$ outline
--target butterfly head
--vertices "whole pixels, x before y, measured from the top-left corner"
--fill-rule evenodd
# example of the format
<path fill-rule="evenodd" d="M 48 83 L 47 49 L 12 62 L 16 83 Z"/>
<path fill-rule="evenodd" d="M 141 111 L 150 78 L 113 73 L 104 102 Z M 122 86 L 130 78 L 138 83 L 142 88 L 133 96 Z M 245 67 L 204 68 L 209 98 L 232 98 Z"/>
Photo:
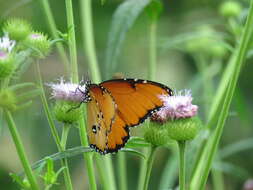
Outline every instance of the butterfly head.
<path fill-rule="evenodd" d="M 89 80 L 82 80 L 79 85 L 77 89 L 78 91 L 82 93 L 82 103 L 86 103 L 92 100 L 89 92 L 91 84 L 91 81 Z"/>

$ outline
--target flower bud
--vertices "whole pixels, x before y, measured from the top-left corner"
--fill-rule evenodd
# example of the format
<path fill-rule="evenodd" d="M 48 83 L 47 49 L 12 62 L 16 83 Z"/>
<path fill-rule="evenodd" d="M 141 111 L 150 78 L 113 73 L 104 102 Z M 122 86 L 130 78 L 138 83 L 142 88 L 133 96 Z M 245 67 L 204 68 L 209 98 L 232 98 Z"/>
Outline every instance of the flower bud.
<path fill-rule="evenodd" d="M 81 109 L 79 108 L 74 108 L 79 105 L 77 103 L 62 101 L 56 101 L 55 106 L 54 104 L 53 112 L 56 119 L 57 120 L 64 123 L 68 123 L 71 124 L 77 122 L 82 114 L 83 113 Z"/>
<path fill-rule="evenodd" d="M 222 16 L 227 17 L 235 17 L 239 16 L 239 15 L 242 11 L 242 7 L 240 3 L 236 1 L 227 1 L 225 2 L 221 5 L 221 6 L 219 11 Z"/>
<path fill-rule="evenodd" d="M 167 144 L 170 139 L 167 134 L 165 129 L 164 129 L 163 125 L 156 122 L 154 122 L 150 121 L 149 125 L 145 128 L 145 132 L 144 135 L 145 140 L 155 146 L 162 146 Z"/>
<path fill-rule="evenodd" d="M 15 68 L 14 63 L 14 57 L 10 54 L 6 52 L 4 52 L 0 50 L 0 80 L 5 78 L 11 76 L 11 75 L 13 72 Z"/>
<path fill-rule="evenodd" d="M 4 90 L 0 91 L 0 107 L 4 108 L 5 109 L 9 109 L 7 110 L 13 111 L 17 108 L 16 103 L 17 102 L 16 97 L 13 91 L 7 90 Z"/>
<path fill-rule="evenodd" d="M 51 49 L 51 45 L 50 41 L 47 36 L 41 33 L 37 32 L 32 32 L 32 33 L 28 35 L 25 41 L 26 45 L 27 45 L 33 49 L 34 50 L 33 55 L 34 56 L 39 58 L 43 58 L 48 55 Z"/>
<path fill-rule="evenodd" d="M 8 33 L 9 37 L 14 40 L 20 41 L 25 39 L 32 30 L 32 28 L 30 24 L 26 21 L 22 19 L 15 18 L 7 21 L 4 26 L 3 29 L 4 32 Z"/>
<path fill-rule="evenodd" d="M 191 118 L 181 119 L 175 120 L 168 122 L 165 124 L 166 126 L 167 133 L 170 138 L 174 140 L 181 141 L 192 140 L 197 134 L 201 125 L 201 122 L 199 118 L 197 117 L 193 117 Z"/>

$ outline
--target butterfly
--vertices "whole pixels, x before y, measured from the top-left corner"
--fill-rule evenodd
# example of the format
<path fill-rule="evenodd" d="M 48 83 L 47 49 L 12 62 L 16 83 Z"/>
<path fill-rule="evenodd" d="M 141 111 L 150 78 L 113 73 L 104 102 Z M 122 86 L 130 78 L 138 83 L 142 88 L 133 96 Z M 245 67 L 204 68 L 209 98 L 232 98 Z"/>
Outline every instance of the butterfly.
<path fill-rule="evenodd" d="M 129 138 L 129 128 L 136 126 L 144 122 L 146 118 L 161 108 L 163 104 L 162 100 L 158 97 L 161 95 L 173 95 L 173 91 L 168 87 L 159 83 L 151 81 L 138 79 L 114 79 L 112 80 L 105 81 L 99 84 L 93 84 L 90 82 L 86 82 L 86 89 L 84 93 L 84 97 L 83 102 L 87 103 L 87 129 L 90 146 L 98 152 L 104 154 L 116 152 L 125 145 Z"/>

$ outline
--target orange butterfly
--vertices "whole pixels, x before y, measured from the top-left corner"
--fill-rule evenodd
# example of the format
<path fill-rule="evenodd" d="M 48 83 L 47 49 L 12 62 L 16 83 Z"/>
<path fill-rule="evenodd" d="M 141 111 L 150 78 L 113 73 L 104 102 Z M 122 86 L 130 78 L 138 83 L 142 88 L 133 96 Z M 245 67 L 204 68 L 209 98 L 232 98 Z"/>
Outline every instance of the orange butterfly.
<path fill-rule="evenodd" d="M 123 147 L 129 138 L 129 128 L 140 124 L 151 114 L 159 109 L 163 104 L 158 95 L 172 95 L 173 93 L 171 89 L 164 85 L 154 82 L 145 80 L 133 79 L 116 79 L 105 81 L 99 84 L 92 84 L 89 82 L 86 83 L 87 92 L 85 93 L 84 102 L 87 102 L 88 106 L 87 114 L 88 112 L 88 126 L 87 128 L 90 147 L 103 154 L 116 152 Z"/>

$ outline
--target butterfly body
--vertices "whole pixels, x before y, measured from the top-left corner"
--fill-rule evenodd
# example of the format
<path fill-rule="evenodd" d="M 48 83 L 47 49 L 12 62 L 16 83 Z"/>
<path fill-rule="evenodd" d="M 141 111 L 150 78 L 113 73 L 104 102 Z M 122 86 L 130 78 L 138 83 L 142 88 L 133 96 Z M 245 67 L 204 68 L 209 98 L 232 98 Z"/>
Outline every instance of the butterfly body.
<path fill-rule="evenodd" d="M 87 83 L 87 90 L 84 99 L 87 104 L 88 112 L 88 124 L 87 128 L 90 146 L 102 154 L 116 152 L 123 147 L 129 138 L 129 127 L 136 126 L 145 121 L 148 116 L 159 109 L 163 105 L 162 100 L 158 97 L 161 95 L 172 95 L 173 93 L 171 89 L 162 84 L 150 81 L 137 79 L 117 79 L 105 81 L 99 84 L 93 84 Z"/>

